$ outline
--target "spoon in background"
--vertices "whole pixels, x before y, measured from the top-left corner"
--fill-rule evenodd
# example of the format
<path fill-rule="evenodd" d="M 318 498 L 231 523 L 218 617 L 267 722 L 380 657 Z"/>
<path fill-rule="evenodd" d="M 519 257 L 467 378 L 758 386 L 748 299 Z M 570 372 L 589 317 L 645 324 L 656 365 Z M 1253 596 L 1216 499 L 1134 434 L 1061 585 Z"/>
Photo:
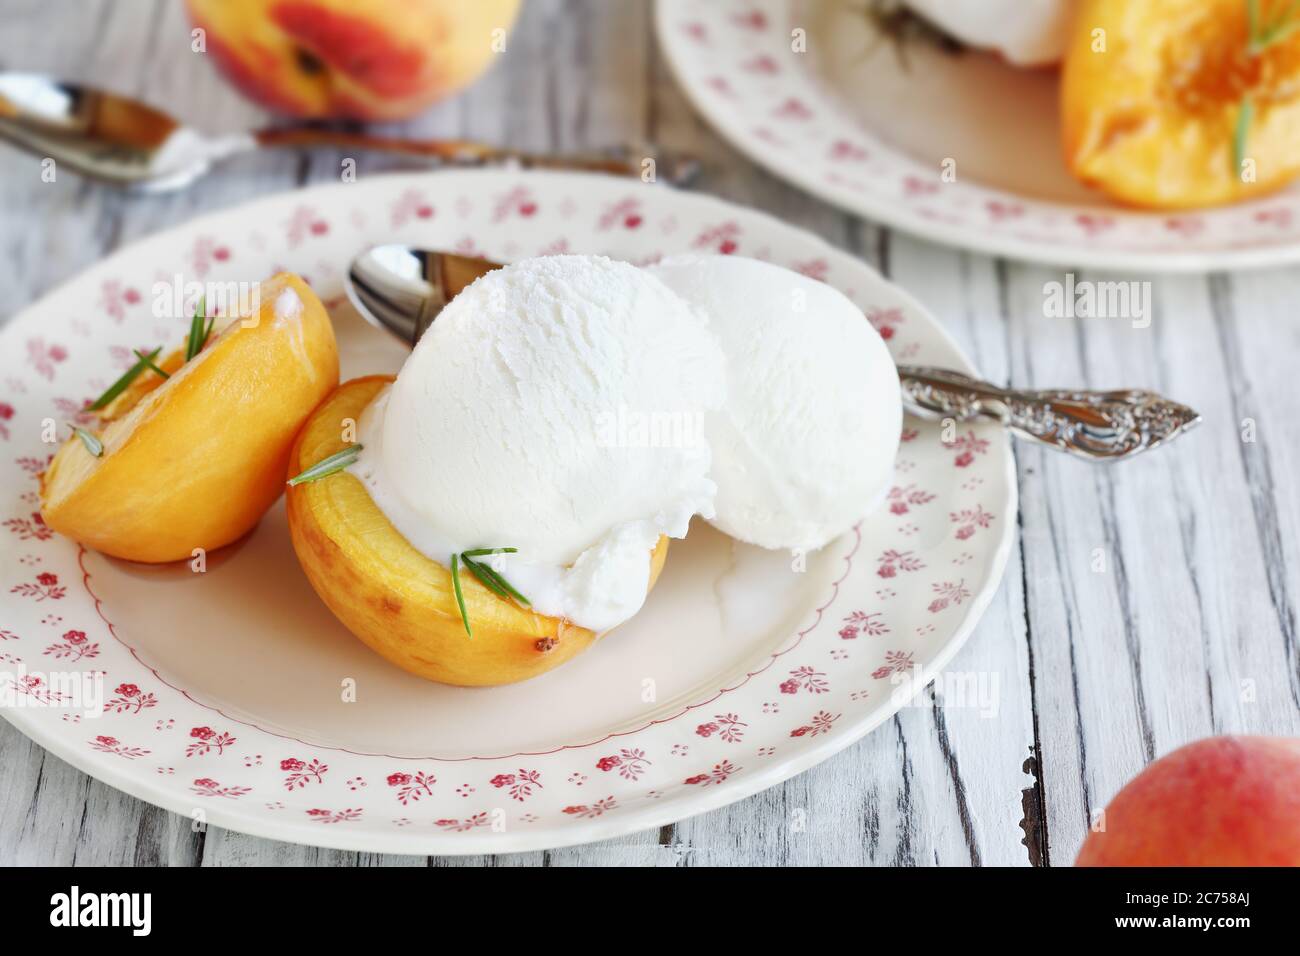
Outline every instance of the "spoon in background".
<path fill-rule="evenodd" d="M 1146 390 L 1011 390 L 947 369 L 899 365 L 898 369 L 905 411 L 928 420 L 994 421 L 1016 434 L 1093 461 L 1118 461 L 1165 443 L 1201 422 L 1198 412 Z M 413 347 L 444 307 L 467 285 L 504 264 L 484 259 L 397 245 L 374 246 L 353 260 L 346 279 L 347 294 L 364 319 Z"/>
<path fill-rule="evenodd" d="M 85 86 L 64 83 L 38 74 L 0 73 L 0 137 L 40 157 L 49 158 L 87 177 L 142 192 L 163 192 L 183 188 L 208 172 L 213 165 L 228 158 L 265 147 L 324 147 L 391 152 L 459 166 L 514 163 L 523 167 L 591 171 L 640 177 L 646 160 L 655 159 L 654 177 L 674 185 L 685 184 L 698 172 L 698 162 L 684 155 L 658 155 L 651 146 L 625 146 L 597 152 L 573 154 L 537 154 L 461 140 L 412 140 L 306 125 L 275 127 L 242 134 L 212 137 L 182 125 L 169 115 L 133 99 Z"/>

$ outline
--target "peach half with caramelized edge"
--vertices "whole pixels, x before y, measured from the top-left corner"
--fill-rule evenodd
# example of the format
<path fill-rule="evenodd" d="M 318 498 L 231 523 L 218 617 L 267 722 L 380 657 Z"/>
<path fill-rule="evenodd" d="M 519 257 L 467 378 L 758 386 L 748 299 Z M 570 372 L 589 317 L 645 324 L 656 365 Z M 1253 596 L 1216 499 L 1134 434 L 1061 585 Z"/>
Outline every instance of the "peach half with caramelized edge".
<path fill-rule="evenodd" d="M 74 434 L 58 451 L 40 480 L 41 515 L 49 527 L 103 553 L 137 562 L 158 563 L 194 557 L 196 549 L 212 550 L 241 538 L 282 493 L 285 469 L 293 439 L 305 419 L 338 383 L 338 354 L 331 322 L 321 302 L 300 277 L 282 273 L 259 285 L 259 311 L 233 319 L 187 361 L 185 348 L 155 362 L 167 377 L 147 368 L 99 411 L 102 429 L 88 429 L 86 441 Z"/>
<path fill-rule="evenodd" d="M 1085 0 L 1079 5 L 1062 77 L 1062 135 L 1066 161 L 1074 176 L 1123 202 L 1143 207 L 1171 209 L 1211 206 L 1259 196 L 1292 180 L 1300 169 L 1300 10 L 1289 0 Z"/>
<path fill-rule="evenodd" d="M 366 645 L 402 669 L 431 681 L 462 686 L 488 686 L 512 683 L 535 677 L 573 658 L 597 640 L 599 634 L 560 618 L 545 616 L 493 592 L 470 573 L 459 574 L 466 619 L 472 623 L 472 637 L 467 634 L 457 602 L 450 570 L 419 551 L 391 524 L 359 479 L 345 471 L 289 488 L 287 495 L 288 522 L 293 545 L 306 575 L 318 595 L 341 622 Z M 344 433 L 393 377 L 371 376 L 345 382 L 311 417 L 296 440 L 287 473 L 294 477 L 348 448 Z M 669 539 L 661 537 L 651 555 L 650 586 L 655 582 L 665 559 Z"/>

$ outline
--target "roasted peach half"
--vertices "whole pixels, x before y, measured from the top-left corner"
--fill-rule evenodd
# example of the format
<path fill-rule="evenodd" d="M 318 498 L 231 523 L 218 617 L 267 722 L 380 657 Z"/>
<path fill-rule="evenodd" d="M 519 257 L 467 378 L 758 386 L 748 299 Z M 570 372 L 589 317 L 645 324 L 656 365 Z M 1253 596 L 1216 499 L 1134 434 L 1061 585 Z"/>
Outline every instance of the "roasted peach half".
<path fill-rule="evenodd" d="M 542 615 L 492 593 L 471 574 L 461 574 L 462 594 L 474 636 L 466 633 L 455 598 L 450 570 L 421 553 L 389 522 L 360 480 L 345 471 L 292 487 L 287 492 L 288 521 L 293 544 L 306 576 L 324 603 L 366 645 L 401 668 L 431 681 L 464 686 L 500 685 L 533 678 L 574 657 L 597 640 L 598 634 L 562 619 Z M 296 475 L 346 448 L 345 434 L 379 392 L 394 380 L 387 375 L 348 380 L 313 414 L 298 437 L 290 457 L 288 474 Z M 667 537 L 661 537 L 651 557 L 651 587 L 661 570 L 667 551 Z"/>
<path fill-rule="evenodd" d="M 130 560 L 153 563 L 192 558 L 196 549 L 212 550 L 236 540 L 248 532 L 280 495 L 293 438 L 308 415 L 338 384 L 338 355 L 332 325 L 320 300 L 299 277 L 282 273 L 260 284 L 258 313 L 229 322 L 187 363 L 181 350 L 158 362 L 168 379 L 147 370 L 101 411 L 100 454 L 96 456 L 74 435 L 60 448 L 41 479 L 41 514 L 49 527 L 103 553 Z"/>
<path fill-rule="evenodd" d="M 1062 85 L 1062 131 L 1066 162 L 1075 176 L 1123 202 L 1145 207 L 1174 209 L 1215 205 L 1260 195 L 1283 185 L 1300 173 L 1300 31 L 1294 31 L 1292 0 L 1259 0 L 1253 19 L 1244 0 L 1082 0 L 1064 65 Z"/>

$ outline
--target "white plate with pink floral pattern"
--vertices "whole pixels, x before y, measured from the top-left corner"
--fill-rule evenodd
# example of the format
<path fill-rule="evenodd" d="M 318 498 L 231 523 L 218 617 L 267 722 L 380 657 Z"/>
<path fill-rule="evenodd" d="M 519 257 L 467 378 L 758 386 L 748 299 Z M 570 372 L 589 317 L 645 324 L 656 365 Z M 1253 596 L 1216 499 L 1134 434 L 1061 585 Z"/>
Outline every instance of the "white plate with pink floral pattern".
<path fill-rule="evenodd" d="M 1056 70 L 1020 70 L 987 53 L 946 54 L 933 45 L 910 43 L 901 58 L 867 18 L 864 3 L 810 0 L 659 0 L 656 12 L 658 39 L 678 80 L 698 111 L 738 149 L 777 175 L 846 210 L 938 242 L 1030 261 L 1125 270 L 1188 271 L 1265 266 L 1300 261 L 1300 188 L 1230 207 L 1174 214 L 1148 213 L 1119 207 L 1069 177 L 1060 154 Z"/>
<path fill-rule="evenodd" d="M 152 317 L 154 285 L 174 280 L 254 281 L 282 268 L 303 273 L 332 309 L 345 376 L 397 370 L 405 351 L 361 321 L 341 294 L 342 270 L 357 252 L 380 241 L 398 241 L 507 259 L 564 251 L 604 253 L 639 263 L 686 250 L 730 251 L 770 259 L 835 285 L 859 304 L 900 360 L 970 369 L 954 344 L 916 302 L 859 261 L 765 214 L 639 181 L 575 174 L 468 171 L 385 177 L 276 196 L 203 218 L 125 248 L 17 316 L 0 336 L 0 469 L 3 473 L 3 526 L 0 530 L 0 685 L 6 718 L 37 742 L 99 780 L 170 810 L 254 835 L 348 849 L 421 854 L 503 852 L 580 843 L 663 824 L 743 798 L 815 765 L 882 722 L 943 665 L 968 636 L 998 585 L 1013 536 L 1016 500 L 1010 445 L 995 429 L 963 429 L 946 445 L 938 428 L 908 421 L 887 505 L 793 572 L 790 555 L 737 546 L 702 523 L 673 546 L 662 578 L 641 614 L 568 665 L 524 685 L 466 690 L 427 683 L 389 665 L 352 637 L 319 602 L 296 563 L 279 504 L 245 541 L 210 556 L 206 571 L 131 565 L 85 551 L 41 524 L 36 478 L 51 452 L 41 436 L 43 419 L 77 420 L 84 403 L 118 375 L 134 349 L 182 339 L 187 321 Z M 83 714 L 77 699 L 67 675 L 102 677 L 104 713 Z"/>

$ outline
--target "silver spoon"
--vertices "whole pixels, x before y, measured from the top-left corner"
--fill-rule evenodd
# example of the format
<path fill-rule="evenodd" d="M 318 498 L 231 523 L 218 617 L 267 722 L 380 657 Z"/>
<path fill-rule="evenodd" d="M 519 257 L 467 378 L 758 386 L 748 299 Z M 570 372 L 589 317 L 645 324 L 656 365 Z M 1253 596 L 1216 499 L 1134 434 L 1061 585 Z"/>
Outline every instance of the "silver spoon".
<path fill-rule="evenodd" d="M 410 140 L 307 125 L 276 127 L 214 138 L 182 125 L 169 115 L 135 100 L 89 87 L 73 85 L 35 74 L 0 73 L 0 137 L 38 156 L 50 158 L 82 175 L 142 192 L 161 192 L 182 188 L 208 172 L 214 163 L 264 147 L 327 147 L 392 152 L 460 166 L 512 163 L 527 168 L 569 169 L 641 176 L 646 159 L 655 159 L 654 177 L 678 186 L 689 181 L 700 168 L 695 160 L 685 155 L 656 155 L 651 147 L 628 146 L 584 154 L 535 154 L 462 140 Z"/>
<path fill-rule="evenodd" d="M 1033 439 L 1089 460 L 1116 461 L 1164 444 L 1201 421 L 1198 412 L 1146 390 L 1087 391 L 1083 390 L 1020 390 L 1004 388 L 954 371 L 928 367 L 898 366 L 903 402 L 907 412 L 928 420 L 996 421 L 1018 436 Z M 445 306 L 467 285 L 503 264 L 484 259 L 394 245 L 380 245 L 369 249 L 352 261 L 346 282 L 348 296 L 365 320 L 413 346 Z"/>

